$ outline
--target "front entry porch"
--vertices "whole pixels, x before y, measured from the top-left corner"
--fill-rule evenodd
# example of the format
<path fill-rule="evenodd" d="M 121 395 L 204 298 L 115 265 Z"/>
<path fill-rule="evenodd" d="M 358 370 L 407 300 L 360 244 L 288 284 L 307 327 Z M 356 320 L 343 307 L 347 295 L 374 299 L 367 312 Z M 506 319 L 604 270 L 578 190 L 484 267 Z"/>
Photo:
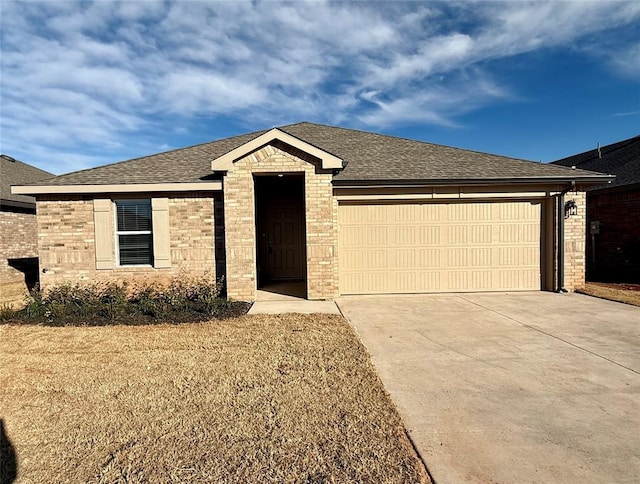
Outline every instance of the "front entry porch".
<path fill-rule="evenodd" d="M 257 252 L 256 267 L 258 295 L 264 293 L 276 296 L 307 298 L 306 277 L 304 174 L 300 173 L 281 173 L 276 175 L 254 175 Z"/>

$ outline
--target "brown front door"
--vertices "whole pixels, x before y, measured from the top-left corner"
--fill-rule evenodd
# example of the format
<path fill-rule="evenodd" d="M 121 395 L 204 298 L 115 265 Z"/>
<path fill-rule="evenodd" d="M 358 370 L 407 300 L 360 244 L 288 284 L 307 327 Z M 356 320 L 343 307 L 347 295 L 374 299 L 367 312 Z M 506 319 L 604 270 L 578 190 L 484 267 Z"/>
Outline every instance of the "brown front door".
<path fill-rule="evenodd" d="M 302 175 L 287 174 L 282 176 L 267 176 L 263 175 L 255 177 L 255 208 L 256 218 L 258 287 L 274 281 L 304 280 L 306 271 L 305 258 L 305 220 L 304 179 Z"/>
<path fill-rule="evenodd" d="M 302 259 L 303 249 L 303 236 L 301 214 L 301 207 L 296 204 L 281 202 L 276 199 L 267 208 L 266 218 L 267 252 L 266 257 L 268 278 L 272 280 L 303 279 L 303 263 Z"/>

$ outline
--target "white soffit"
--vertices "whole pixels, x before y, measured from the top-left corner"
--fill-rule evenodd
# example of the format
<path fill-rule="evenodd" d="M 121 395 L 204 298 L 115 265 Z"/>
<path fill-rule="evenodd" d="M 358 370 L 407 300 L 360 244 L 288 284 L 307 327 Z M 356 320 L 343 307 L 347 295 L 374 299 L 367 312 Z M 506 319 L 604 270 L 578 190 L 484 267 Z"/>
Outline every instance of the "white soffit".
<path fill-rule="evenodd" d="M 273 129 L 223 155 L 212 161 L 211 165 L 212 171 L 227 171 L 232 168 L 234 161 L 243 157 L 277 139 L 320 159 L 322 164 L 322 169 L 339 169 L 343 168 L 343 160 L 304 141 L 288 134 L 274 127 Z"/>

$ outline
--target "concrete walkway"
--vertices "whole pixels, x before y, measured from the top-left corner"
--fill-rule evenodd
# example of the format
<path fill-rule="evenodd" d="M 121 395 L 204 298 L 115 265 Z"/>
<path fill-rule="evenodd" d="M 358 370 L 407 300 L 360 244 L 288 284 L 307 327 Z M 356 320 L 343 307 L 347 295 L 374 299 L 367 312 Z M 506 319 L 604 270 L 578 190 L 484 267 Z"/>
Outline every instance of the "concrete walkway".
<path fill-rule="evenodd" d="M 294 313 L 311 314 L 315 313 L 334 314 L 341 314 L 334 301 L 320 301 L 298 300 L 285 300 L 279 301 L 272 300 L 268 301 L 255 301 L 247 314 L 273 314 Z"/>
<path fill-rule="evenodd" d="M 341 314 L 334 301 L 311 301 L 304 298 L 305 292 L 305 287 L 303 282 L 294 282 L 292 283 L 278 283 L 262 288 L 257 291 L 257 300 L 249 310 L 248 314 L 271 314 L 294 313 L 311 314 L 315 313 L 334 314 Z"/>
<path fill-rule="evenodd" d="M 413 440 L 437 483 L 571 483 L 584 482 L 635 483 L 640 480 L 640 308 L 575 294 L 535 293 L 352 297 L 339 298 L 338 305 L 357 330 L 368 350 L 383 382 L 397 404 Z"/>

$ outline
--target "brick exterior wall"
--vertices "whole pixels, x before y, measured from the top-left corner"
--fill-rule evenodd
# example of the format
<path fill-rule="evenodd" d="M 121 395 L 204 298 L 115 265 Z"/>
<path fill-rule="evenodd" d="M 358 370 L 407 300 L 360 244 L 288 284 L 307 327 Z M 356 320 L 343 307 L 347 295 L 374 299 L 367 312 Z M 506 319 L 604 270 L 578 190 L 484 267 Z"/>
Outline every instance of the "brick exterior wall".
<path fill-rule="evenodd" d="M 38 244 L 40 256 L 41 280 L 43 288 L 65 282 L 108 280 L 118 281 L 146 279 L 165 282 L 171 277 L 183 273 L 194 275 L 207 273 L 216 274 L 214 235 L 214 197 L 220 202 L 220 197 L 210 193 L 191 193 L 187 194 L 161 194 L 157 196 L 169 197 L 169 229 L 171 260 L 171 268 L 158 269 L 151 267 L 115 267 L 111 269 L 96 270 L 95 228 L 94 224 L 93 199 L 87 196 L 43 196 L 38 198 Z M 114 195 L 114 199 L 124 197 Z"/>
<path fill-rule="evenodd" d="M 586 199 L 585 192 L 570 192 L 565 195 L 565 203 L 570 200 L 575 200 L 577 207 L 577 213 L 564 220 L 564 280 L 564 287 L 568 290 L 572 291 L 584 285 L 585 281 L 585 254 L 586 244 L 585 240 L 586 232 Z"/>
<path fill-rule="evenodd" d="M 275 142 L 235 162 L 233 167 L 224 178 L 224 216 L 226 221 L 227 293 L 230 298 L 242 300 L 255 300 L 257 287 L 256 253 L 254 173 L 304 173 L 307 295 L 308 299 L 327 299 L 337 296 L 337 205 L 332 192 L 332 172 L 321 169 L 319 161 L 302 152 Z"/>
<path fill-rule="evenodd" d="M 640 283 L 640 187 L 635 186 L 624 189 L 601 191 L 592 191 L 587 194 L 588 205 L 587 222 L 587 273 L 590 280 L 596 280 L 616 282 L 631 282 Z M 589 229 L 591 221 L 600 221 L 600 233 L 594 235 L 595 245 L 595 255 L 592 246 L 592 239 Z"/>
<path fill-rule="evenodd" d="M 338 295 L 337 200 L 333 195 L 331 171 L 321 170 L 319 160 L 294 149 L 274 143 L 238 160 L 224 178 L 222 193 L 158 194 L 169 199 L 169 231 L 171 267 L 162 269 L 147 267 L 118 267 L 96 270 L 94 206 L 93 196 L 41 196 L 38 201 L 38 244 L 40 259 L 41 283 L 44 288 L 67 281 L 152 279 L 162 281 L 182 272 L 193 275 L 209 272 L 219 277 L 225 276 L 228 297 L 240 300 L 255 300 L 257 287 L 254 174 L 299 173 L 304 175 L 307 298 L 312 299 L 328 299 Z M 565 195 L 565 201 L 575 200 L 579 213 L 565 220 L 565 288 L 572 290 L 584 284 L 586 221 L 585 192 L 571 192 Z M 23 240 L 36 240 L 33 232 Z M 106 198 L 101 194 L 95 198 Z"/>
<path fill-rule="evenodd" d="M 37 245 L 37 227 L 35 214 L 1 210 L 0 217 L 0 304 L 6 304 L 13 305 L 21 302 L 28 293 L 27 286 L 25 282 L 25 273 L 11 266 L 9 262 L 10 259 L 18 259 L 37 258 L 38 254 Z M 34 265 L 32 277 L 37 278 L 37 264 Z"/>

